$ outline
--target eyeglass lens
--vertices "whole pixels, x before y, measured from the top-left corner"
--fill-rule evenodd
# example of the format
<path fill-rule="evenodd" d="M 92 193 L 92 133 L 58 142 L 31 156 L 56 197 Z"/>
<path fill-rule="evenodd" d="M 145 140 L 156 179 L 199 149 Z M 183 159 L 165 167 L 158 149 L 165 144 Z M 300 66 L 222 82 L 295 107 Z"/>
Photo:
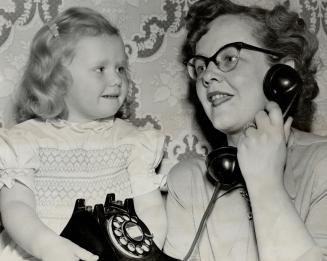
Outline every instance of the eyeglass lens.
<path fill-rule="evenodd" d="M 211 61 L 215 63 L 215 64 L 221 71 L 226 72 L 233 70 L 236 66 L 238 62 L 239 58 L 239 49 L 235 47 L 231 46 L 222 49 L 212 57 L 210 58 L 203 57 L 201 56 L 197 56 L 193 58 L 188 62 L 187 67 L 190 77 L 193 79 L 201 78 L 206 70 L 210 62 Z"/>

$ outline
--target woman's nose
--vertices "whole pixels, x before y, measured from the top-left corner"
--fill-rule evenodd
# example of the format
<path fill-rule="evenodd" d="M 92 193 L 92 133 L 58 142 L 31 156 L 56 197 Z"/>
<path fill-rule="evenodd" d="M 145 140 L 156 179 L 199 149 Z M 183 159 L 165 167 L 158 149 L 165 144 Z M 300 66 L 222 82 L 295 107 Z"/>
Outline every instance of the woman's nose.
<path fill-rule="evenodd" d="M 217 82 L 219 83 L 223 81 L 224 79 L 223 72 L 220 71 L 216 65 L 212 62 L 210 62 L 203 75 L 202 80 L 204 87 L 209 87 L 212 82 Z"/>

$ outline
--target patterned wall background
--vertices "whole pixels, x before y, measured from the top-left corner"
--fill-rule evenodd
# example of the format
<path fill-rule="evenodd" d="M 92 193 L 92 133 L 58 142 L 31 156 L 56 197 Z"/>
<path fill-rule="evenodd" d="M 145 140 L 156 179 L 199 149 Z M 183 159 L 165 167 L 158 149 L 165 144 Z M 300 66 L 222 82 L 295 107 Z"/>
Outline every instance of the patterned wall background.
<path fill-rule="evenodd" d="M 183 18 L 190 6 L 195 0 L 29 0 L 0 0 L 0 125 L 9 128 L 13 123 L 12 116 L 10 110 L 14 92 L 26 61 L 30 42 L 34 34 L 44 22 L 49 21 L 61 11 L 71 6 L 86 6 L 91 7 L 101 12 L 120 28 L 130 60 L 133 81 L 132 94 L 134 100 L 131 119 L 135 125 L 147 127 L 152 126 L 163 131 L 167 135 L 168 147 L 161 171 L 165 173 L 174 164 L 183 158 L 195 154 L 206 154 L 211 145 L 222 139 L 219 135 L 208 127 L 203 131 L 199 126 L 197 118 L 203 119 L 202 115 L 198 116 L 192 104 L 186 75 L 183 66 L 179 63 L 178 56 L 185 33 L 183 26 Z M 292 9 L 298 11 L 308 24 L 310 28 L 320 39 L 320 48 L 317 58 L 321 59 L 323 64 L 327 64 L 327 0 L 289 0 Z M 318 108 L 313 131 L 318 134 L 327 135 L 327 66 L 321 66 L 317 77 L 321 90 L 319 96 L 316 100 Z M 270 8 L 277 2 L 282 2 L 286 0 L 236 0 L 243 4 L 255 4 Z"/>

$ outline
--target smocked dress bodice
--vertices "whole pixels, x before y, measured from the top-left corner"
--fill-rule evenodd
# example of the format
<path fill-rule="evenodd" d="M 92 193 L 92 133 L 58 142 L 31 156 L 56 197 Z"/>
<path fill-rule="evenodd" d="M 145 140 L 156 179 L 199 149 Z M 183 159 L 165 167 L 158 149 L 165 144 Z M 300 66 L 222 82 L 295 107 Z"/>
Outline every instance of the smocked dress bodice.
<path fill-rule="evenodd" d="M 159 187 L 162 178 L 154 172 L 162 157 L 164 137 L 159 133 L 153 130 L 140 130 L 128 123 L 119 119 L 114 120 L 95 121 L 84 123 L 71 123 L 63 120 L 42 122 L 35 120 L 30 120 L 16 126 L 11 130 L 1 132 L 0 143 L 0 187 L 5 186 L 11 188 L 16 181 L 24 184 L 34 192 L 37 205 L 37 212 L 42 221 L 57 233 L 61 232 L 71 216 L 76 198 L 85 198 L 87 206 L 104 202 L 107 193 L 115 193 L 117 198 L 122 200 L 128 197 L 132 197 L 149 192 Z"/>

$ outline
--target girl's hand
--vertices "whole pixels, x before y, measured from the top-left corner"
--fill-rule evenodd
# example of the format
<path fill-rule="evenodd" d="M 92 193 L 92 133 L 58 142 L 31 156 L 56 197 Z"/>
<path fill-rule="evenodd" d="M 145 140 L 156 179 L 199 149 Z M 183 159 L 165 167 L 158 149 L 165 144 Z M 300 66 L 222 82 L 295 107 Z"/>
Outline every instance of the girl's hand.
<path fill-rule="evenodd" d="M 44 261 L 56 261 L 60 260 L 71 261 L 77 261 L 81 260 L 88 261 L 94 261 L 98 260 L 98 256 L 93 254 L 90 252 L 80 247 L 74 243 L 67 239 L 62 237 L 58 236 L 57 240 L 52 244 L 54 245 L 48 245 L 45 247 L 43 247 L 43 251 L 41 253 L 41 260 Z"/>
<path fill-rule="evenodd" d="M 243 136 L 240 140 L 238 146 L 238 159 L 241 171 L 248 186 L 251 185 L 259 184 L 260 187 L 265 184 L 270 186 L 272 183 L 282 187 L 283 182 L 282 180 L 285 162 L 286 160 L 286 145 L 289 137 L 292 120 L 290 117 L 284 124 L 281 108 L 274 102 L 269 102 L 266 107 L 266 111 L 260 111 L 255 116 L 256 127 L 250 127 L 245 130 Z"/>

